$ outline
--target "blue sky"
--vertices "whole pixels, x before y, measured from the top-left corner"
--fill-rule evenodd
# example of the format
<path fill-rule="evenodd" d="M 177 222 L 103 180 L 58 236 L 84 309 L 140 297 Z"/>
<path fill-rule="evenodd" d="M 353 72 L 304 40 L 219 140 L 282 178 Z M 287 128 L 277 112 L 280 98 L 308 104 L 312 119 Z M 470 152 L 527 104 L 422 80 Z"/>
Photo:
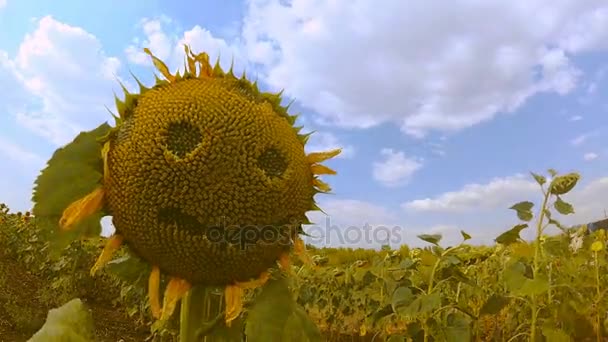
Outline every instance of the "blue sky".
<path fill-rule="evenodd" d="M 141 48 L 148 47 L 174 69 L 181 65 L 184 42 L 219 59 L 226 68 L 234 58 L 235 69 L 256 77 L 266 90 L 284 90 L 307 130 L 315 130 L 308 150 L 344 147 L 343 156 L 330 162 L 340 175 L 327 177 L 335 193 L 317 197 L 328 216 L 312 214 L 317 225 L 309 227 L 313 235 L 327 237 L 311 241 L 320 244 L 377 247 L 389 227 L 394 243 L 416 243 L 416 233 L 443 233 L 448 244 L 458 241 L 460 228 L 474 236 L 473 243 L 491 243 L 494 237 L 518 221 L 508 207 L 519 200 L 538 200 L 539 192 L 527 173 L 554 168 L 562 172 L 579 171 L 583 178 L 577 190 L 565 198 L 575 204 L 576 214 L 563 220 L 568 224 L 603 218 L 608 180 L 608 146 L 604 143 L 608 127 L 608 98 L 604 95 L 608 80 L 608 6 L 602 1 L 487 1 L 483 6 L 464 0 L 453 1 L 450 8 L 438 0 L 407 6 L 400 0 L 387 0 L 381 8 L 371 1 L 271 0 L 221 1 L 107 1 L 103 2 L 0 0 L 0 148 L 1 198 L 14 210 L 29 210 L 33 180 L 53 151 L 77 134 L 110 119 L 103 105 L 113 108 L 113 91 L 120 93 L 118 80 L 134 88 L 129 70 L 150 85 L 153 69 Z M 344 240 L 345 233 L 368 225 L 377 233 L 374 241 Z"/>

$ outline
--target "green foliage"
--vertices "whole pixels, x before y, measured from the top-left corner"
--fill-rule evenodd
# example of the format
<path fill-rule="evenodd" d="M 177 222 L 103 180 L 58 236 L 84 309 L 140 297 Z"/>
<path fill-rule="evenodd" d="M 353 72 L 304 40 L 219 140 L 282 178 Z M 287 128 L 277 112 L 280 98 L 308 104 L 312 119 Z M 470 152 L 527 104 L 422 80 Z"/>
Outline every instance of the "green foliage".
<path fill-rule="evenodd" d="M 105 215 L 102 211 L 80 222 L 69 232 L 60 233 L 58 223 L 65 209 L 73 202 L 85 196 L 101 184 L 103 173 L 103 162 L 101 154 L 102 145 L 96 140 L 110 130 L 110 126 L 105 123 L 91 131 L 80 133 L 73 141 L 60 149 L 56 150 L 36 180 L 32 198 L 34 205 L 32 212 L 37 217 L 39 222 L 52 238 L 52 250 L 56 256 L 78 236 L 99 236 L 101 229 L 100 219 Z"/>
<path fill-rule="evenodd" d="M 249 341 L 288 341 L 350 340 L 361 334 L 366 340 L 383 341 L 601 341 L 607 336 L 605 314 L 608 310 L 607 284 L 606 233 L 602 230 L 589 234 L 582 229 L 548 237 L 544 232 L 548 226 L 562 227 L 559 215 L 571 215 L 575 210 L 566 198 L 579 178 L 570 176 L 564 178 L 552 169 L 547 176 L 531 174 L 539 186 L 542 197 L 534 214 L 535 201 L 522 201 L 510 207 L 519 222 L 496 238 L 497 245 L 491 247 L 465 245 L 472 236 L 461 230 L 462 243 L 449 247 L 441 245 L 442 236 L 437 234 L 418 236 L 429 245 L 423 248 L 401 247 L 398 251 L 385 248 L 379 251 L 360 249 L 310 248 L 318 267 L 314 269 L 294 262 L 295 277 L 288 281 L 276 275 L 269 283 L 246 297 L 244 314 L 227 327 L 223 321 L 222 291 L 201 288 L 194 291 L 184 301 L 181 314 L 189 317 L 196 335 L 216 341 L 236 341 L 246 336 Z M 60 259 L 49 259 L 45 231 L 37 218 L 26 221 L 20 216 L 4 212 L 0 231 L 1 245 L 12 246 L 11 252 L 27 267 L 48 274 L 57 291 L 78 295 L 87 284 L 87 268 L 98 254 L 101 243 L 75 242 L 63 250 Z M 150 322 L 146 288 L 150 265 L 122 251 L 102 272 L 118 290 L 111 299 L 142 322 Z M 156 339 L 177 340 L 178 326 L 174 323 L 152 334 Z M 527 228 L 535 230 L 533 241 L 524 241 L 520 235 Z"/>

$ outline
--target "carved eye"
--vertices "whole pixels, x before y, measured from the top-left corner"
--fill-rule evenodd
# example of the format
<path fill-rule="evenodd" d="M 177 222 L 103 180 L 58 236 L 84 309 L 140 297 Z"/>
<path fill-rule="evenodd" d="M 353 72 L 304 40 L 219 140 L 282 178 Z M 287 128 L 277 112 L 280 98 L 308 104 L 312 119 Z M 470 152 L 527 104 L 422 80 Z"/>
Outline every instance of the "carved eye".
<path fill-rule="evenodd" d="M 265 150 L 258 158 L 258 167 L 264 171 L 269 177 L 281 177 L 288 167 L 288 163 L 285 157 L 278 149 L 272 147 Z"/>
<path fill-rule="evenodd" d="M 199 128 L 189 122 L 183 121 L 170 123 L 168 127 L 165 140 L 166 141 L 167 149 L 179 158 L 183 158 L 189 153 L 195 150 L 198 145 L 202 142 L 203 136 Z"/>

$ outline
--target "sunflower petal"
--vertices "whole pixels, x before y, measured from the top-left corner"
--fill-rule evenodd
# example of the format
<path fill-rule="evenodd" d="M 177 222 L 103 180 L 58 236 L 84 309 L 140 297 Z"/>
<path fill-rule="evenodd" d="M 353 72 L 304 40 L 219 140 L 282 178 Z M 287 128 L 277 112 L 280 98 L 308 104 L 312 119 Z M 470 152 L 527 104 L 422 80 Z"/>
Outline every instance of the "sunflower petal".
<path fill-rule="evenodd" d="M 161 315 L 161 309 L 159 296 L 160 292 L 160 270 L 158 266 L 153 266 L 149 277 L 148 286 L 148 292 L 149 302 L 153 317 L 156 319 L 159 319 Z"/>
<path fill-rule="evenodd" d="M 317 178 L 314 178 L 312 182 L 312 185 L 322 192 L 327 192 L 331 191 L 331 187 L 326 183 Z"/>
<path fill-rule="evenodd" d="M 103 187 L 99 187 L 84 197 L 70 204 L 64 211 L 59 223 L 62 230 L 69 230 L 75 224 L 103 208 L 104 191 Z"/>
<path fill-rule="evenodd" d="M 286 272 L 292 274 L 293 272 L 292 267 L 291 269 L 290 254 L 286 252 L 282 253 L 278 260 L 279 267 Z"/>
<path fill-rule="evenodd" d="M 144 52 L 150 56 L 152 58 L 155 68 L 162 73 L 165 78 L 170 82 L 174 82 L 175 78 L 170 72 L 168 68 L 164 62 L 152 54 L 150 50 L 148 48 L 144 48 Z"/>
<path fill-rule="evenodd" d="M 330 151 L 324 152 L 314 152 L 307 155 L 307 160 L 310 164 L 319 163 L 332 158 L 336 156 L 341 153 L 341 149 L 335 149 Z"/>
<path fill-rule="evenodd" d="M 115 234 L 110 236 L 107 241 L 100 255 L 93 266 L 90 271 L 90 275 L 93 276 L 95 275 L 97 271 L 110 261 L 114 253 L 119 249 L 122 244 L 123 240 L 123 236 L 119 234 Z"/>
<path fill-rule="evenodd" d="M 313 261 L 309 254 L 307 253 L 304 242 L 299 236 L 295 236 L 294 239 L 294 251 L 295 253 L 305 265 L 316 267 L 316 266 Z"/>
<path fill-rule="evenodd" d="M 169 282 L 165 291 L 161 316 L 162 321 L 169 319 L 175 310 L 177 303 L 188 291 L 191 287 L 191 284 L 187 281 L 179 278 L 173 277 Z"/>
<path fill-rule="evenodd" d="M 336 173 L 337 172 L 330 168 L 320 164 L 315 164 L 311 166 L 311 170 L 313 174 L 318 175 L 326 174 L 331 175 L 335 175 Z"/>
<path fill-rule="evenodd" d="M 110 174 L 109 175 L 108 157 L 108 153 L 110 149 L 110 140 L 103 145 L 101 153 L 102 154 L 103 166 L 103 173 L 104 185 L 108 182 Z"/>
<path fill-rule="evenodd" d="M 242 299 L 244 295 L 244 289 L 236 285 L 228 285 L 225 289 L 225 304 L 226 308 L 225 317 L 226 326 L 230 327 L 232 321 L 237 318 L 240 314 L 242 310 Z"/>

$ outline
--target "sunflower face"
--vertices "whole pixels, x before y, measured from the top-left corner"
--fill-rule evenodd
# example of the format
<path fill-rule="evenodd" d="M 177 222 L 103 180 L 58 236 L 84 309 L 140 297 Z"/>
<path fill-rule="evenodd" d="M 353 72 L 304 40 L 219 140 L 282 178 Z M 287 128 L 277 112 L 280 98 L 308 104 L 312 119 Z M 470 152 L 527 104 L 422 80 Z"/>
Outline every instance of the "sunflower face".
<path fill-rule="evenodd" d="M 192 78 L 158 86 L 140 95 L 130 110 L 130 114 L 111 137 L 107 159 L 109 181 L 105 184 L 107 201 L 116 228 L 135 251 L 165 272 L 190 281 L 216 285 L 246 280 L 258 275 L 274 263 L 283 252 L 289 249 L 291 223 L 301 222 L 313 203 L 313 175 L 297 133 L 282 115 L 244 80 L 227 78 Z"/>
<path fill-rule="evenodd" d="M 305 154 L 304 146 L 309 135 L 299 134 L 301 127 L 294 127 L 296 116 L 289 115 L 281 103 L 281 95 L 260 92 L 255 84 L 209 64 L 207 54 L 193 55 L 186 46 L 186 66 L 184 75 L 170 74 L 165 64 L 145 49 L 166 80 L 157 79 L 153 88 L 144 87 L 139 81 L 140 93 L 132 94 L 125 89 L 125 101 L 117 100 L 116 127 L 106 129 L 100 150 L 102 170 L 92 170 L 93 174 L 102 173 L 102 178 L 91 193 L 67 205 L 58 223 L 63 230 L 69 230 L 101 212 L 110 213 L 117 232 L 110 237 L 92 270 L 92 275 L 111 259 L 113 253 L 124 243 L 134 252 L 152 265 L 149 283 L 150 306 L 154 316 L 165 320 L 173 311 L 176 303 L 194 285 L 224 286 L 226 293 L 226 322 L 235 319 L 240 311 L 243 289 L 260 286 L 269 278 L 269 269 L 276 264 L 289 271 L 289 252 L 291 248 L 308 262 L 300 236 L 302 224 L 308 223 L 305 212 L 319 209 L 313 199 L 318 192 L 330 192 L 330 187 L 319 179 L 319 175 L 336 173 L 320 163 L 339 154 L 340 150 Z M 53 160 L 41 182 L 51 188 L 53 177 L 62 164 Z M 158 293 L 161 273 L 172 277 L 166 288 L 161 310 Z M 82 138 L 77 137 L 73 144 L 82 144 Z M 83 160 L 82 167 L 93 167 Z M 89 152 L 96 147 L 88 145 Z M 78 151 L 74 146 L 71 153 Z"/>

